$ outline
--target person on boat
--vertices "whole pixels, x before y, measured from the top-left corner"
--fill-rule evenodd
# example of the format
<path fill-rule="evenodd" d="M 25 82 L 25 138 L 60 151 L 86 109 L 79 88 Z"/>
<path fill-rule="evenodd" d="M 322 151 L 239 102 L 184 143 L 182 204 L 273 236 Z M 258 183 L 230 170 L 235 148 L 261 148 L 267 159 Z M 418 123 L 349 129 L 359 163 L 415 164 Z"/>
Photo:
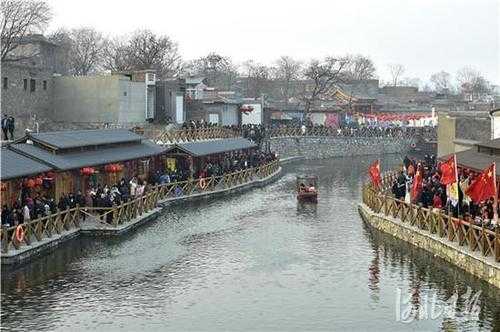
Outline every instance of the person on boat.
<path fill-rule="evenodd" d="M 307 189 L 304 183 L 302 181 L 299 185 L 299 192 L 306 192 L 307 190 Z"/>

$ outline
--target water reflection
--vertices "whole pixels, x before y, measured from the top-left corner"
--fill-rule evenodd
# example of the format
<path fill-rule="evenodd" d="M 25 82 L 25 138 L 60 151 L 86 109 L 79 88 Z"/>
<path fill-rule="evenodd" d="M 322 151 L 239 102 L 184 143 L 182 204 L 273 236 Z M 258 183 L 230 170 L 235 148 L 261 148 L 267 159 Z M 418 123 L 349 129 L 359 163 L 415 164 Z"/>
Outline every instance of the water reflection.
<path fill-rule="evenodd" d="M 356 205 L 359 200 L 361 180 L 366 177 L 366 168 L 375 158 L 347 158 L 309 162 L 288 166 L 284 175 L 279 181 L 264 188 L 224 199 L 171 206 L 158 220 L 122 238 L 101 240 L 77 239 L 50 255 L 14 271 L 2 270 L 2 327 L 14 330 L 199 330 L 364 330 L 372 329 L 389 331 L 454 329 L 471 330 L 500 328 L 499 291 L 423 251 L 370 228 L 363 223 L 357 214 Z M 415 320 L 405 323 L 396 319 L 398 293 L 401 301 L 400 318 L 411 317 L 412 313 L 422 312 L 435 294 L 438 303 L 444 303 L 456 295 L 458 317 Z M 319 175 L 319 204 L 299 204 L 295 196 L 295 175 L 306 173 Z M 481 309 L 477 320 L 465 321 L 467 291 L 476 294 L 481 291 L 478 302 Z M 399 157 L 384 157 L 382 167 L 388 169 L 400 161 Z"/>

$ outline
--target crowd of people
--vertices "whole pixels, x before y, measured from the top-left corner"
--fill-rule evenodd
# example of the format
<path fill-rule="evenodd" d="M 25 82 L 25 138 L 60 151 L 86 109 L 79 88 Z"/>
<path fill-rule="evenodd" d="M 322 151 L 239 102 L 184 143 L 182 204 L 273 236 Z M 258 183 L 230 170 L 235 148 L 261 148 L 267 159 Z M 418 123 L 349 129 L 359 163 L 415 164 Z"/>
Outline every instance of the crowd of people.
<path fill-rule="evenodd" d="M 351 125 L 343 125 L 329 126 L 314 124 L 310 121 L 303 122 L 297 121 L 286 123 L 268 125 L 256 124 L 246 124 L 238 126 L 234 125 L 228 126 L 222 126 L 212 123 L 201 121 L 189 121 L 182 124 L 182 129 L 186 130 L 191 129 L 222 128 L 230 130 L 242 136 L 251 140 L 260 145 L 264 138 L 267 136 L 279 135 L 285 133 L 287 129 L 297 131 L 302 135 L 325 136 L 350 137 L 382 137 L 405 138 L 412 138 L 417 136 L 424 137 L 428 139 L 437 139 L 437 133 L 435 127 L 415 127 L 395 126 L 389 127 L 370 125 L 357 126 Z"/>
<path fill-rule="evenodd" d="M 458 169 L 458 200 L 451 197 L 448 187 L 441 183 L 441 178 L 440 163 L 436 161 L 435 156 L 426 155 L 423 160 L 417 160 L 404 157 L 403 168 L 394 181 L 392 185 L 392 193 L 396 199 L 408 202 L 412 202 L 420 205 L 425 208 L 429 208 L 442 211 L 455 217 L 460 218 L 479 226 L 484 226 L 488 228 L 495 228 L 496 224 L 494 209 L 495 209 L 494 199 L 492 198 L 478 204 L 473 201 L 467 194 L 467 189 L 474 180 L 478 174 L 466 169 Z M 417 169 L 422 176 L 422 182 L 421 189 L 415 193 L 417 197 L 411 197 L 412 187 Z"/>
<path fill-rule="evenodd" d="M 129 179 L 122 178 L 116 183 L 111 185 L 95 183 L 91 183 L 85 192 L 78 191 L 74 193 L 62 194 L 58 201 L 45 195 L 36 194 L 29 188 L 23 188 L 19 199 L 14 202 L 11 207 L 3 205 L 1 212 L 1 222 L 3 226 L 13 226 L 27 222 L 78 206 L 83 207 L 113 207 L 137 198 L 152 190 L 155 186 L 188 180 L 191 176 L 191 171 L 187 165 L 180 163 L 176 170 L 159 170 L 150 174 L 149 178 L 143 180 L 136 175 Z M 204 164 L 193 176 L 194 181 L 207 177 L 218 176 L 262 165 L 276 159 L 275 154 L 258 151 L 251 153 L 233 153 L 215 158 L 208 158 Z M 175 190 L 175 195 L 183 195 L 181 187 Z M 111 215 L 108 213 L 108 222 L 110 222 Z M 82 218 L 85 219 L 86 214 L 82 213 Z"/>

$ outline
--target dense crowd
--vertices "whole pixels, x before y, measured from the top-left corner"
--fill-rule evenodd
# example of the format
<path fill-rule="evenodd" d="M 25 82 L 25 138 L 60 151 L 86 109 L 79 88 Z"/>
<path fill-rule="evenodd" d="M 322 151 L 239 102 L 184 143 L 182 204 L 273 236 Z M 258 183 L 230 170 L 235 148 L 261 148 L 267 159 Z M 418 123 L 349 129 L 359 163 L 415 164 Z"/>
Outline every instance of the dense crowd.
<path fill-rule="evenodd" d="M 250 139 L 258 144 L 268 135 L 279 135 L 278 129 L 285 133 L 287 129 L 296 132 L 298 131 L 301 135 L 322 136 L 355 137 L 383 137 L 406 138 L 412 138 L 418 136 L 433 140 L 437 139 L 437 133 L 435 127 L 416 127 L 394 126 L 390 127 L 373 125 L 365 125 L 361 126 L 347 125 L 327 126 L 314 124 L 310 121 L 304 123 L 297 121 L 284 124 L 260 125 L 262 124 L 251 124 L 224 126 L 219 125 L 202 121 L 192 121 L 183 123 L 182 128 L 185 129 L 224 128 L 235 132 L 243 137 Z"/>
<path fill-rule="evenodd" d="M 439 169 L 440 162 L 436 162 L 435 156 L 430 156 L 426 155 L 424 159 L 419 161 L 405 157 L 404 162 L 404 168 L 399 173 L 392 185 L 392 193 L 397 199 L 418 204 L 425 208 L 436 209 L 460 218 L 477 225 L 492 228 L 496 225 L 494 210 L 494 202 L 493 198 L 478 204 L 473 202 L 467 194 L 467 189 L 474 180 L 478 174 L 466 169 L 458 169 L 458 200 L 452 198 L 446 186 L 441 183 L 441 172 Z M 422 183 L 421 190 L 418 191 L 416 197 L 411 197 L 411 189 L 417 170 L 420 170 L 422 177 Z"/>
<path fill-rule="evenodd" d="M 78 206 L 87 207 L 113 207 L 140 197 L 151 190 L 154 186 L 188 180 L 191 171 L 186 164 L 181 164 L 174 170 L 169 170 L 152 172 L 147 180 L 141 180 L 137 175 L 129 179 L 122 178 L 114 185 L 91 184 L 85 192 L 77 191 L 76 193 L 62 194 L 58 201 L 43 195 L 35 197 L 29 188 L 22 188 L 21 197 L 13 203 L 11 207 L 4 205 L 1 211 L 1 223 L 5 226 L 11 226 L 20 224 L 46 216 Z M 276 159 L 275 154 L 258 151 L 253 153 L 234 153 L 212 159 L 208 159 L 201 169 L 194 174 L 194 180 L 204 177 L 221 176 L 225 174 L 239 171 L 253 167 L 257 167 Z M 175 195 L 182 195 L 182 188 L 176 188 Z M 85 214 L 81 215 L 85 220 Z M 108 214 L 108 220 L 112 215 Z"/>

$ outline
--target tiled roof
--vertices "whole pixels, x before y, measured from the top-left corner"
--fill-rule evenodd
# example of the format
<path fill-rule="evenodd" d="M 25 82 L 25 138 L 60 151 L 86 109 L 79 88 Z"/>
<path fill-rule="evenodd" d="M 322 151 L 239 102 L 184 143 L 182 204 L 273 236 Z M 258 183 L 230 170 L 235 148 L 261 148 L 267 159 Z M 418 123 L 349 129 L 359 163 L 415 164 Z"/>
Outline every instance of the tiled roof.
<path fill-rule="evenodd" d="M 141 142 L 142 137 L 126 129 L 109 129 L 107 130 L 85 130 L 61 131 L 38 133 L 34 133 L 30 134 L 31 139 L 56 149 L 63 149 L 98 145 L 122 143 L 133 142 Z"/>
<path fill-rule="evenodd" d="M 22 144 L 14 144 L 10 146 L 11 149 L 22 154 L 47 164 L 58 170 L 67 170 L 79 168 L 87 166 L 92 166 L 115 162 L 130 160 L 159 154 L 167 150 L 163 147 L 147 141 L 138 144 L 134 143 L 130 144 L 93 150 L 55 154 L 49 151 L 33 145 L 24 143 Z"/>
<path fill-rule="evenodd" d="M 47 165 L 24 156 L 20 154 L 10 150 L 6 148 L 2 148 L 0 157 L 1 161 L 0 175 L 0 179 L 5 180 L 9 179 L 22 177 L 30 175 L 33 175 L 51 170 L 52 168 Z"/>
<path fill-rule="evenodd" d="M 251 148 L 257 146 L 252 142 L 243 138 L 230 138 L 226 139 L 222 139 L 206 141 L 183 143 L 178 143 L 171 147 L 171 149 L 175 149 L 176 147 L 195 157 L 208 155 L 231 151 Z"/>

